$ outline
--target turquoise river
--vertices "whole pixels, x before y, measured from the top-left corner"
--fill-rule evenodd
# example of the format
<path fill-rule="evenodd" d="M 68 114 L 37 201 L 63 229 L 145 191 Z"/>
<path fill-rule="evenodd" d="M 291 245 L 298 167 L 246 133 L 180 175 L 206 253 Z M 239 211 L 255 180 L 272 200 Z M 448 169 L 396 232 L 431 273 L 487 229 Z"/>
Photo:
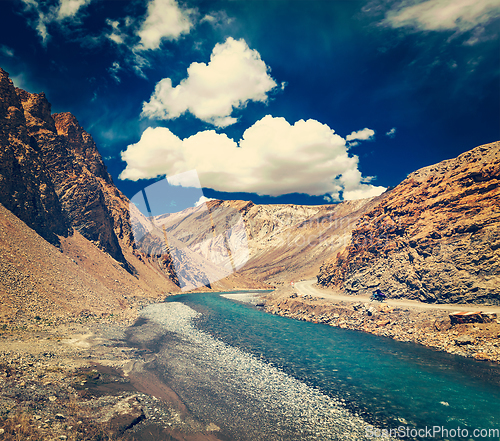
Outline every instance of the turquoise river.
<path fill-rule="evenodd" d="M 166 303 L 149 306 L 142 311 L 142 316 L 161 330 L 159 357 L 161 374 L 197 418 L 220 426 L 220 439 L 258 441 L 291 440 L 430 439 L 465 440 L 500 439 L 500 368 L 495 364 L 477 361 L 436 351 L 416 344 L 399 342 L 384 337 L 270 315 L 251 305 L 211 294 L 189 294 L 170 297 Z"/>

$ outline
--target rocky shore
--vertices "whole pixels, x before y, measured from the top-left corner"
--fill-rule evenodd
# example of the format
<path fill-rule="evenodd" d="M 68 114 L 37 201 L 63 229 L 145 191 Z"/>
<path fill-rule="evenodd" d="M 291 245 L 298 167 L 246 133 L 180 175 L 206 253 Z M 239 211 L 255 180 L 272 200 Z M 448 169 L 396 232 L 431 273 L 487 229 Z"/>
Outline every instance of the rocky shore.
<path fill-rule="evenodd" d="M 388 337 L 400 341 L 414 342 L 435 349 L 466 357 L 500 363 L 500 320 L 493 314 L 487 314 L 477 319 L 481 322 L 457 323 L 447 310 L 424 310 L 413 308 L 395 307 L 379 302 L 333 301 L 326 298 L 297 294 L 292 287 L 286 287 L 262 297 L 262 306 L 266 312 L 295 319 L 366 332 L 376 335 Z"/>
<path fill-rule="evenodd" d="M 66 320 L 23 322 L 2 327 L 0 331 L 0 386 L 2 390 L 0 397 L 0 438 L 4 440 L 138 440 L 152 439 L 196 441 L 200 440 L 217 441 L 217 427 L 208 427 L 193 418 L 174 392 L 148 369 L 148 363 L 155 358 L 151 351 L 137 344 L 127 342 L 126 333 L 132 320 L 117 316 L 98 316 L 90 314 L 77 320 Z"/>

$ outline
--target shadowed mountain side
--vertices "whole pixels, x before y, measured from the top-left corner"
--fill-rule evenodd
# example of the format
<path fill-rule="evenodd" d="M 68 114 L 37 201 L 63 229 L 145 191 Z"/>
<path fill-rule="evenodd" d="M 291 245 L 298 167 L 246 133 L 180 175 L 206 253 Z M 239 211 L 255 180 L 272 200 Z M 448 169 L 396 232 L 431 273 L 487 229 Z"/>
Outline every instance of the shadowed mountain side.
<path fill-rule="evenodd" d="M 0 204 L 0 291 L 2 295 L 0 310 L 2 323 L 16 322 L 23 316 L 31 320 L 38 316 L 46 320 L 89 314 L 103 315 L 115 313 L 134 319 L 138 303 L 149 298 L 162 299 L 167 290 L 176 288 L 174 284 L 166 279 L 160 270 L 149 264 L 140 263 L 132 254 L 126 256 L 138 269 L 136 276 L 132 276 L 115 260 L 77 232 L 67 238 L 61 237 L 60 249 L 51 245 L 8 210 Z"/>
<path fill-rule="evenodd" d="M 359 225 L 353 231 L 349 246 L 324 264 L 318 276 L 318 281 L 321 285 L 342 288 L 348 293 L 359 293 L 378 287 L 394 298 L 406 297 L 427 302 L 468 302 L 500 304 L 500 141 L 473 148 L 457 157 L 416 171 L 389 193 L 388 197 L 361 218 Z"/>

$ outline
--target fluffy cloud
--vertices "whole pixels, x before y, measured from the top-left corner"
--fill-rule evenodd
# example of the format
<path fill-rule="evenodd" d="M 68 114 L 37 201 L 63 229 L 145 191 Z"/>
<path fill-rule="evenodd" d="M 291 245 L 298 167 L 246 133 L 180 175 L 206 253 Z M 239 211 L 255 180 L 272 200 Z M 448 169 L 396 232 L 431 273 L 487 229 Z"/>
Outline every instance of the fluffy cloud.
<path fill-rule="evenodd" d="M 301 120 L 292 125 L 283 118 L 276 118 L 268 115 L 246 130 L 238 144 L 224 134 L 219 134 L 212 130 L 201 132 L 182 140 L 166 128 L 147 128 L 138 143 L 130 145 L 121 155 L 127 166 L 119 178 L 134 180 L 151 178 L 164 174 L 172 176 L 195 168 L 203 186 L 226 192 L 247 192 L 275 196 L 296 192 L 314 195 L 330 195 L 331 200 L 340 200 L 343 191 L 343 199 L 357 199 L 382 193 L 386 189 L 368 184 L 371 178 L 363 178 L 358 169 L 358 156 L 349 156 L 345 140 L 326 125 L 314 120 Z"/>
<path fill-rule="evenodd" d="M 394 8 L 387 13 L 384 23 L 396 28 L 403 27 L 412 27 L 419 30 L 432 31 L 438 31 L 451 30 L 461 32 L 469 31 L 479 26 L 483 26 L 491 20 L 500 16 L 500 5 L 498 0 L 430 0 L 420 1 L 416 3 L 414 0 L 403 0 Z"/>
<path fill-rule="evenodd" d="M 59 0 L 58 4 L 51 2 L 40 2 L 37 0 L 22 0 L 24 7 L 24 11 L 28 17 L 28 24 L 35 29 L 45 45 L 50 37 L 48 26 L 53 25 L 63 26 L 72 22 L 79 22 L 78 15 L 84 7 L 91 3 L 92 0 Z"/>
<path fill-rule="evenodd" d="M 236 122 L 236 118 L 231 116 L 233 109 L 244 108 L 249 101 L 266 102 L 268 98 L 267 93 L 278 86 L 268 72 L 268 68 L 256 50 L 251 50 L 244 40 L 235 40 L 229 37 L 225 43 L 215 45 L 208 64 L 202 63 L 192 63 L 187 71 L 188 76 L 174 88 L 170 78 L 166 78 L 157 83 L 154 92 L 149 101 L 143 104 L 142 116 L 158 119 L 171 119 L 179 117 L 186 112 L 190 112 L 199 119 L 219 127 L 225 127 Z"/>
<path fill-rule="evenodd" d="M 193 9 L 182 9 L 175 0 L 151 0 L 148 5 L 147 12 L 145 19 L 137 33 L 141 40 L 136 48 L 141 49 L 150 50 L 159 49 L 162 39 L 171 40 L 177 40 L 180 36 L 189 32 L 193 25 L 192 17 Z"/>
<path fill-rule="evenodd" d="M 363 140 L 371 140 L 373 139 L 375 135 L 375 131 L 371 129 L 367 128 L 358 131 L 354 131 L 350 134 L 346 136 L 346 141 Z"/>

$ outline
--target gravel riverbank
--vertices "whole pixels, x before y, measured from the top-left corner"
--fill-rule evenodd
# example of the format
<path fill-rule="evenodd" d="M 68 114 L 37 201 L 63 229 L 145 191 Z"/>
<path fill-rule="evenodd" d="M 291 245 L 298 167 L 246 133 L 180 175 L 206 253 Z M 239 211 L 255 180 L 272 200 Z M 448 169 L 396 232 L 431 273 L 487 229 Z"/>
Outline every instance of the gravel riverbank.
<path fill-rule="evenodd" d="M 191 416 L 177 395 L 146 368 L 153 357 L 152 351 L 141 346 L 126 343 L 126 334 L 132 322 L 118 317 L 101 317 L 89 315 L 80 319 L 51 322 L 22 323 L 4 328 L 0 334 L 0 388 L 0 436 L 2 440 L 138 440 L 218 441 L 211 427 L 207 427 Z"/>
<path fill-rule="evenodd" d="M 161 334 L 167 336 L 162 342 L 155 361 L 155 372 L 164 372 L 172 387 L 197 418 L 208 425 L 220 427 L 220 436 L 232 440 L 266 441 L 281 440 L 356 440 L 365 439 L 366 422 L 360 417 L 351 413 L 342 402 L 325 395 L 253 356 L 226 344 L 197 329 L 193 324 L 199 314 L 184 304 L 174 302 L 149 306 L 140 313 L 145 320 L 143 324 L 135 328 L 133 338 L 159 342 Z"/>

